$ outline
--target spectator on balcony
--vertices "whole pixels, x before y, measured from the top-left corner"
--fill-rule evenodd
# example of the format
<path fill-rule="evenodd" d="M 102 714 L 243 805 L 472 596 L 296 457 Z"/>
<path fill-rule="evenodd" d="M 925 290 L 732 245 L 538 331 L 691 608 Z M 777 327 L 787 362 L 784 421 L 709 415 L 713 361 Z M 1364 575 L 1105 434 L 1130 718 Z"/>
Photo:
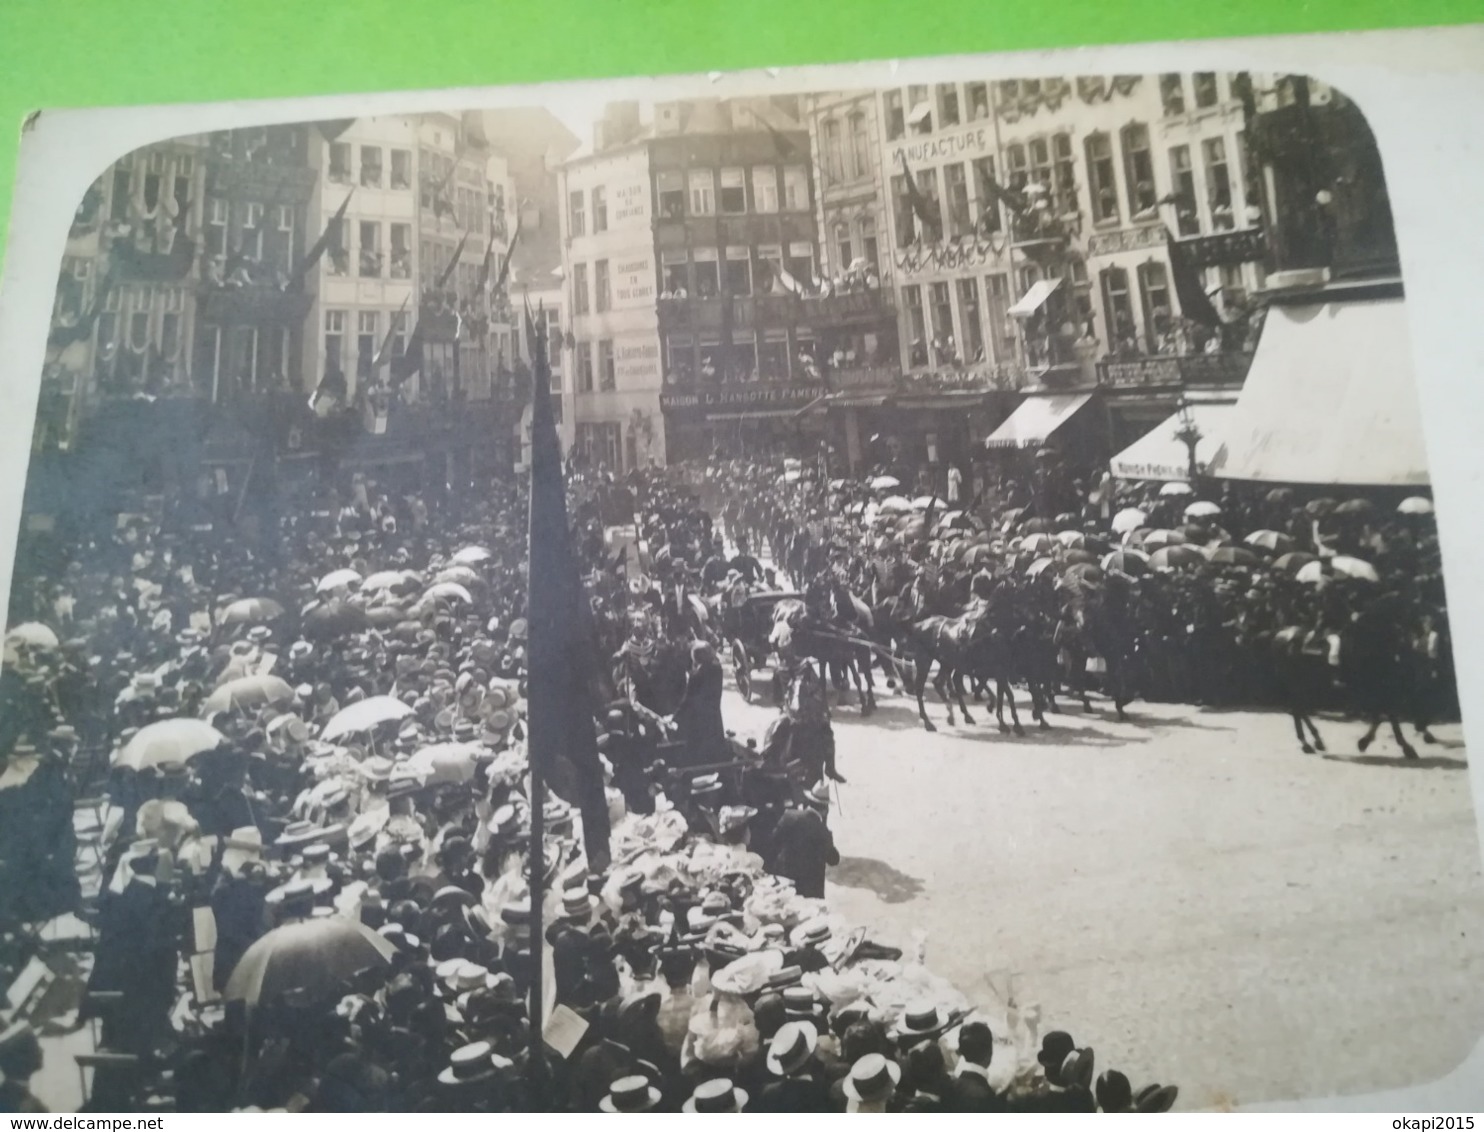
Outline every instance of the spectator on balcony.
<path fill-rule="evenodd" d="M 911 344 L 909 356 L 911 367 L 916 368 L 928 365 L 927 348 L 921 339 L 914 339 Z"/>

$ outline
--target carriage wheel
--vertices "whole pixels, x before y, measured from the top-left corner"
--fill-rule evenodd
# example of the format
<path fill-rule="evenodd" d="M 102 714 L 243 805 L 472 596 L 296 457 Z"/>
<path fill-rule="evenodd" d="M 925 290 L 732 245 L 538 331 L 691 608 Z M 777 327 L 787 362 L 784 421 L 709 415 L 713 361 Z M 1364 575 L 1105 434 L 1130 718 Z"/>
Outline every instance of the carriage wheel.
<path fill-rule="evenodd" d="M 734 673 L 737 686 L 745 701 L 750 703 L 752 688 L 751 663 L 746 647 L 741 641 L 734 639 L 731 646 L 731 652 L 734 668 Z"/>

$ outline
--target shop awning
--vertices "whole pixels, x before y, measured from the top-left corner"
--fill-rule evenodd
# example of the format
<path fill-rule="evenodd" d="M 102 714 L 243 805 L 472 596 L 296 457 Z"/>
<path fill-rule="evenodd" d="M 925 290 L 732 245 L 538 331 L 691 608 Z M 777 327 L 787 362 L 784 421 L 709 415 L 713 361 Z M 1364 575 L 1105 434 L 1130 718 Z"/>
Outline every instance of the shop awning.
<path fill-rule="evenodd" d="M 1019 300 L 1008 309 L 1008 314 L 1014 317 L 1023 318 L 1033 315 L 1059 286 L 1061 282 L 1060 278 L 1040 280 L 1033 284 Z"/>
<path fill-rule="evenodd" d="M 1119 479 L 1170 481 L 1187 479 L 1189 452 L 1184 442 L 1176 437 L 1186 419 L 1176 412 L 1110 460 L 1110 474 Z M 1223 450 L 1218 436 L 1235 407 L 1231 404 L 1191 404 L 1187 410 L 1189 419 L 1201 435 L 1195 452 L 1198 469 L 1203 473 Z"/>
<path fill-rule="evenodd" d="M 799 409 L 760 409 L 756 410 L 708 412 L 706 417 L 707 421 L 740 421 L 771 418 L 776 419 L 796 417 L 799 413 Z"/>
<path fill-rule="evenodd" d="M 1080 410 L 1091 399 L 1092 393 L 1033 396 L 1028 398 L 984 441 L 987 448 L 1032 448 L 1040 446 L 1062 425 Z"/>
<path fill-rule="evenodd" d="M 1210 474 L 1229 479 L 1302 484 L 1372 486 L 1425 486 L 1429 480 L 1413 367 L 1405 301 L 1401 298 L 1270 307 L 1253 362 L 1234 411 L 1225 419 L 1219 437 L 1225 449 L 1213 458 Z"/>

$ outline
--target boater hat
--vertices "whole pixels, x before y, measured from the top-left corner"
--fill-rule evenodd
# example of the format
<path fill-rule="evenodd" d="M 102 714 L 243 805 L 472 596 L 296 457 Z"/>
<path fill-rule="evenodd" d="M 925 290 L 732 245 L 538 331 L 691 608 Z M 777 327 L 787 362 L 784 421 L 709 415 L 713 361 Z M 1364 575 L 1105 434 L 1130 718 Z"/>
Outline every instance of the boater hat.
<path fill-rule="evenodd" d="M 748 1102 L 749 1096 L 747 1092 L 737 1087 L 728 1079 L 718 1078 L 698 1085 L 691 1097 L 682 1104 L 682 1111 L 688 1113 L 740 1113 Z"/>
<path fill-rule="evenodd" d="M 787 1022 L 775 1034 L 769 1046 L 766 1057 L 767 1068 L 774 1075 L 784 1077 L 790 1076 L 804 1067 L 815 1053 L 818 1037 L 816 1027 L 808 1021 Z"/>
<path fill-rule="evenodd" d="M 609 1093 L 598 1103 L 601 1111 L 611 1113 L 640 1112 L 654 1110 L 661 1100 L 661 1093 L 646 1077 L 634 1075 L 619 1078 L 611 1084 Z"/>
<path fill-rule="evenodd" d="M 855 1062 L 842 1085 L 843 1091 L 847 1098 L 856 1102 L 875 1103 L 884 1101 L 892 1096 L 901 1079 L 901 1067 L 895 1062 L 878 1053 L 870 1053 Z"/>

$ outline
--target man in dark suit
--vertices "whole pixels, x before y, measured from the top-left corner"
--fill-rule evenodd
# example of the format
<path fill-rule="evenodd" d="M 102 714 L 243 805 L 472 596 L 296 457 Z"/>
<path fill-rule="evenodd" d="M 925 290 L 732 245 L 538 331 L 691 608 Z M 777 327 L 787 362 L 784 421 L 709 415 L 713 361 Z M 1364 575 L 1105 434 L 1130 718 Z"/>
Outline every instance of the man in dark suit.
<path fill-rule="evenodd" d="M 991 1085 L 988 1076 L 994 1048 L 993 1034 L 984 1022 L 968 1022 L 959 1030 L 958 1045 L 959 1060 L 955 1068 L 951 1100 L 953 1110 L 963 1113 L 985 1113 L 1004 1112 L 1008 1108 L 1004 1099 Z"/>
<path fill-rule="evenodd" d="M 825 785 L 820 783 L 804 794 L 804 802 L 787 808 L 778 820 L 772 837 L 776 858 L 774 868 L 779 875 L 793 881 L 799 894 L 808 898 L 821 899 L 825 896 L 825 875 L 828 867 L 839 863 L 840 858 L 824 816 L 829 804 Z"/>

